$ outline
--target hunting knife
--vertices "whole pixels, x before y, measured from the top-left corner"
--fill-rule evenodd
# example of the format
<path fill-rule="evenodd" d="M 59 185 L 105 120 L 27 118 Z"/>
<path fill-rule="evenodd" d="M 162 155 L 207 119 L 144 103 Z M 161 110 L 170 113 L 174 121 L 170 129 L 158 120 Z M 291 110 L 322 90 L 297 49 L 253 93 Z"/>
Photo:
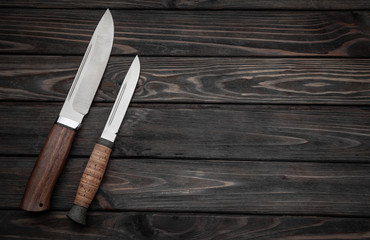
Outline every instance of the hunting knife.
<path fill-rule="evenodd" d="M 81 127 L 81 123 L 84 117 L 88 112 L 104 72 L 111 52 L 114 35 L 114 28 L 112 16 L 108 8 L 103 16 L 97 26 L 94 32 L 83 58 L 73 82 L 58 118 L 51 129 L 36 162 L 26 187 L 20 207 L 22 210 L 37 212 L 44 211 L 50 208 L 50 200 L 55 185 L 61 173 L 72 145 L 73 140 L 77 130 Z"/>
<path fill-rule="evenodd" d="M 131 65 L 125 77 L 115 101 L 101 136 L 95 145 L 91 155 L 87 164 L 80 182 L 74 202 L 74 204 L 67 215 L 70 219 L 82 225 L 86 225 L 86 218 L 87 210 L 93 200 L 103 178 L 117 133 L 120 127 L 136 87 L 140 73 L 140 64 L 138 56 L 136 56 Z"/>

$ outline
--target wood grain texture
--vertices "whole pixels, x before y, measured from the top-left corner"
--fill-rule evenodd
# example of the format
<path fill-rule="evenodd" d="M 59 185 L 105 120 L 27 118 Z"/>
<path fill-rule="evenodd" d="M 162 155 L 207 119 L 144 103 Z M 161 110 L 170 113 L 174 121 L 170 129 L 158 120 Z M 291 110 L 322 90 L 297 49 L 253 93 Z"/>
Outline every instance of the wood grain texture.
<path fill-rule="evenodd" d="M 165 239 L 200 239 L 204 240 L 219 239 L 231 240 L 242 239 L 256 239 L 260 240 L 271 239 L 281 240 L 286 239 L 298 240 L 303 239 L 325 239 L 329 240 L 346 239 L 368 239 L 370 235 L 369 228 L 370 220 L 362 218 L 336 218 L 314 217 L 268 216 L 227 215 L 160 213 L 145 213 L 125 212 L 121 213 L 111 212 L 90 212 L 91 224 L 87 227 L 83 228 L 66 219 L 64 212 L 53 212 L 45 213 L 35 216 L 22 212 L 2 211 L 1 217 L 2 223 L 0 227 L 0 238 L 11 239 L 41 238 L 46 239 L 110 239 L 130 239 L 141 240 L 150 239 L 154 240 Z"/>
<path fill-rule="evenodd" d="M 100 144 L 95 144 L 93 151 L 91 155 L 84 171 L 75 197 L 74 204 L 87 208 L 89 207 L 95 196 L 98 190 L 104 175 L 112 149 Z"/>
<path fill-rule="evenodd" d="M 364 0 L 290 0 L 279 1 L 273 0 L 250 0 L 246 1 L 240 0 L 219 0 L 215 1 L 207 0 L 192 1 L 184 0 L 161 0 L 163 1 L 151 0 L 142 1 L 136 0 L 127 0 L 123 1 L 109 0 L 102 1 L 94 0 L 87 0 L 82 2 L 78 1 L 61 0 L 57 1 L 37 0 L 19 0 L 15 1 L 1 0 L 0 3 L 0 7 L 12 7 L 43 8 L 91 8 L 130 9 L 235 9 L 239 10 L 243 9 L 247 10 L 256 9 L 274 9 L 279 10 L 283 9 L 296 10 L 333 10 L 337 9 L 348 10 L 358 9 L 356 10 L 370 9 L 370 1 Z"/>
<path fill-rule="evenodd" d="M 370 0 L 249 0 L 203 0 L 87 1 L 0 0 L 0 239 L 9 239 L 272 239 L 276 240 L 331 239 L 370 239 L 370 180 L 370 122 L 369 118 Z M 111 8 L 115 24 L 115 39 L 112 57 L 91 111 L 87 116 L 72 149 L 70 158 L 56 186 L 52 200 L 52 212 L 32 214 L 18 209 L 28 178 L 47 135 L 60 110 L 94 29 L 106 8 Z M 81 228 L 67 219 L 66 214 L 72 205 L 78 184 L 94 144 L 104 126 L 123 78 L 135 54 L 139 54 L 142 61 L 141 77 L 107 170 L 107 174 L 89 212 L 89 227 Z"/>
<path fill-rule="evenodd" d="M 295 104 L 325 104 L 348 105 L 370 104 L 370 59 L 327 59 L 313 58 L 309 59 L 293 58 L 268 58 L 264 59 L 254 58 L 216 58 L 140 57 L 142 68 L 139 83 L 132 101 L 138 103 L 150 103 L 154 102 L 169 103 L 189 102 L 198 103 Z M 0 60 L 0 100 L 11 101 L 64 101 L 74 78 L 82 57 L 77 56 L 4 56 Z M 111 57 L 94 102 L 113 102 L 116 97 L 121 83 L 132 61 L 132 57 Z"/>
<path fill-rule="evenodd" d="M 54 124 L 47 137 L 27 183 L 23 198 L 20 205 L 20 208 L 27 211 L 38 212 L 48 210 L 50 207 L 50 199 L 51 199 L 54 187 L 62 171 L 66 161 L 74 139 L 76 131 L 58 124 Z"/>
<path fill-rule="evenodd" d="M 370 204 L 368 200 L 370 193 L 370 165 L 366 164 L 275 162 L 215 160 L 176 160 L 154 159 L 133 159 L 111 158 L 97 195 L 90 207 L 93 210 L 152 211 L 228 213 L 311 215 L 370 217 Z M 0 208 L 5 209 L 16 209 L 23 194 L 23 187 L 32 168 L 33 159 L 22 157 L 0 157 L 1 168 L 0 177 L 3 183 L 0 187 L 3 193 L 0 200 Z M 72 206 L 78 184 L 88 158 L 71 158 L 68 162 L 58 184 L 55 189 L 55 196 L 52 200 L 52 210 L 68 210 Z"/>
<path fill-rule="evenodd" d="M 359 11 L 355 13 L 338 11 L 330 12 L 232 11 L 218 11 L 214 12 L 200 11 L 135 11 L 113 10 L 112 14 L 115 22 L 115 39 L 112 54 L 133 54 L 157 56 L 321 56 L 370 57 L 369 19 L 362 16 L 367 13 Z M 19 12 L 15 9 L 0 9 L 0 53 L 5 54 L 83 54 L 103 11 L 83 10 L 40 10 L 30 9 Z"/>
<path fill-rule="evenodd" d="M 256 159 L 265 160 L 316 161 L 369 162 L 369 142 L 369 107 L 315 106 L 290 106 L 254 105 L 225 105 L 169 104 L 139 105 L 131 104 L 117 138 L 112 156 L 158 157 L 165 158 L 237 159 L 244 160 Z M 17 154 L 38 154 L 51 124 L 60 110 L 62 103 L 55 104 L 37 103 L 4 103 L 0 104 L 0 134 L 4 137 L 0 139 L 0 154 L 12 155 Z M 82 128 L 76 138 L 71 154 L 81 156 L 89 156 L 96 140 L 99 136 L 113 104 L 94 104 L 85 120 Z"/>

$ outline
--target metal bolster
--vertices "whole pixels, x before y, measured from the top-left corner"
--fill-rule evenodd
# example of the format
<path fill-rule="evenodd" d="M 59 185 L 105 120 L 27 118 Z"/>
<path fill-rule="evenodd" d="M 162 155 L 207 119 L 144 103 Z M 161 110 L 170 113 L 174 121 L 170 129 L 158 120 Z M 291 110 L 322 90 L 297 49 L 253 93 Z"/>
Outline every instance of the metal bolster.
<path fill-rule="evenodd" d="M 81 124 L 79 122 L 72 120 L 71 119 L 60 116 L 59 116 L 57 120 L 57 123 L 72 129 L 74 130 L 78 130 L 81 126 Z"/>
<path fill-rule="evenodd" d="M 116 137 L 116 133 L 112 132 L 108 130 L 104 129 L 102 134 L 101 137 L 102 138 L 107 140 L 111 142 L 114 142 Z"/>
<path fill-rule="evenodd" d="M 114 144 L 115 143 L 103 138 L 99 138 L 98 142 L 97 143 L 101 145 L 105 146 L 112 149 Z"/>

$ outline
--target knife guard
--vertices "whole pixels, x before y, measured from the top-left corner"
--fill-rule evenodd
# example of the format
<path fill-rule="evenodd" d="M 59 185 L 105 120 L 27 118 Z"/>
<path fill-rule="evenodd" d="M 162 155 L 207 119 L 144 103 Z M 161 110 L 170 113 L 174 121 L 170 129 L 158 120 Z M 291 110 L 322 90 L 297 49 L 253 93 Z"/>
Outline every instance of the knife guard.
<path fill-rule="evenodd" d="M 76 196 L 74 201 L 74 205 L 71 209 L 67 215 L 70 219 L 82 225 L 86 225 L 86 213 L 98 190 L 104 175 L 106 168 L 112 149 L 113 143 L 104 139 L 100 139 L 95 145 L 92 153 L 90 157 L 81 179 L 79 185 Z"/>
<path fill-rule="evenodd" d="M 27 211 L 38 212 L 48 210 L 50 207 L 50 200 L 55 185 L 62 171 L 74 139 L 76 131 L 65 126 L 55 123 L 51 129 L 36 162 L 26 187 L 20 206 L 20 208 Z"/>

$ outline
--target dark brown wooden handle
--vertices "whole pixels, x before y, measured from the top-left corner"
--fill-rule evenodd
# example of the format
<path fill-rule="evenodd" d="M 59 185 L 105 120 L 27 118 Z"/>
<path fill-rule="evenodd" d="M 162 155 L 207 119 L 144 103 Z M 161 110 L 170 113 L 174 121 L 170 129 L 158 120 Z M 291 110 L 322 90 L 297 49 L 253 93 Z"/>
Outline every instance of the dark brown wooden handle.
<path fill-rule="evenodd" d="M 21 203 L 20 208 L 27 211 L 31 211 L 35 212 L 44 211 L 50 208 L 50 200 L 55 185 L 62 171 L 74 139 L 76 131 L 58 124 L 54 124 L 48 136 L 37 160 L 27 184 L 25 192 Z"/>
<path fill-rule="evenodd" d="M 81 206 L 85 208 L 88 208 L 93 200 L 103 178 L 106 168 L 112 149 L 108 147 L 98 143 L 96 143 L 92 153 L 82 176 L 74 202 L 74 204 Z"/>

